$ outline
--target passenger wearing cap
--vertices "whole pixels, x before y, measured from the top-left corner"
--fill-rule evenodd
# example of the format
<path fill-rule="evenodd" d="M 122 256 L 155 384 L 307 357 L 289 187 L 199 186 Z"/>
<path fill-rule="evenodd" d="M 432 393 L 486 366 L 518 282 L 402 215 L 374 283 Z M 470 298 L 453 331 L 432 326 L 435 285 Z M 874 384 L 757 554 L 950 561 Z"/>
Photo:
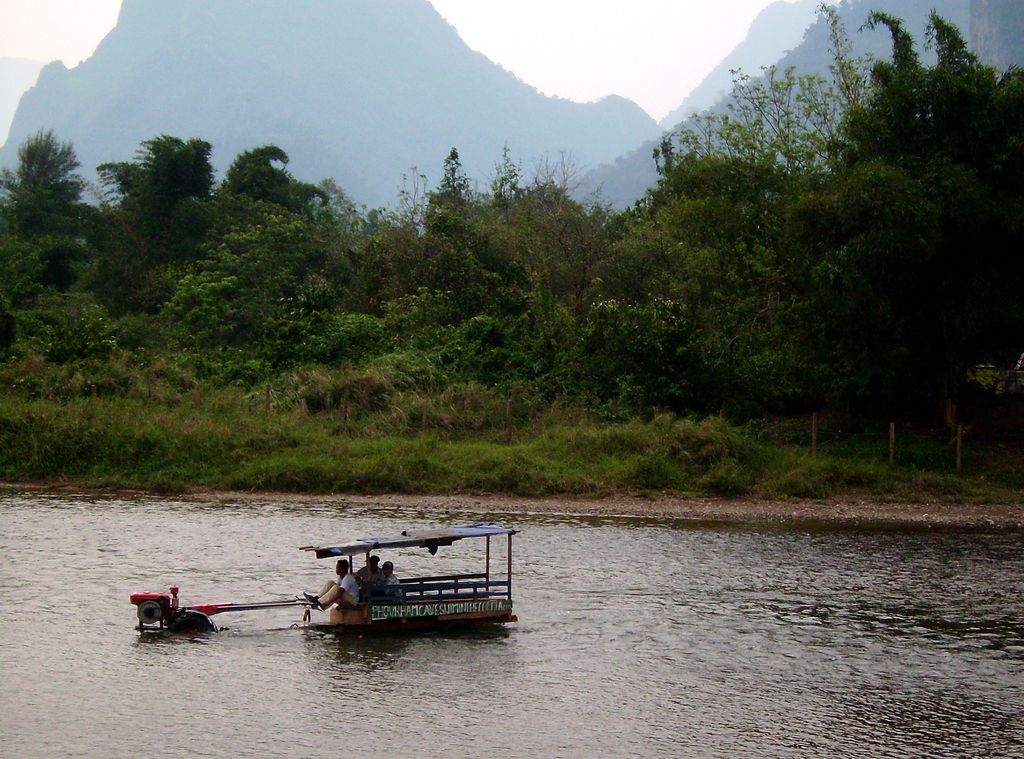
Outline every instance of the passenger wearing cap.
<path fill-rule="evenodd" d="M 400 586 L 400 581 L 394 573 L 393 564 L 391 561 L 386 561 L 382 566 L 382 570 L 384 578 L 382 584 L 385 588 L 384 591 L 387 595 L 392 596 L 399 595 L 398 590 L 396 586 Z"/>

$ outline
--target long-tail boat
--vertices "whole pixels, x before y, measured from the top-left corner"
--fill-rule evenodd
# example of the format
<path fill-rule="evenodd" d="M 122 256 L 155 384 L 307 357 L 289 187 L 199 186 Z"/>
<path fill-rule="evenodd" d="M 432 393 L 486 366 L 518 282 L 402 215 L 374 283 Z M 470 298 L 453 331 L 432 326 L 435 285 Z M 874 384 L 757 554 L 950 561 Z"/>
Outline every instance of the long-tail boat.
<path fill-rule="evenodd" d="M 364 586 L 355 605 L 330 607 L 327 620 L 314 622 L 311 615 L 320 602 L 314 597 L 299 597 L 247 603 L 224 603 L 181 606 L 178 598 L 179 588 L 173 585 L 167 593 L 135 593 L 129 599 L 137 609 L 139 631 L 212 632 L 218 629 L 212 618 L 222 613 L 304 607 L 302 625 L 313 629 L 362 634 L 464 629 L 517 622 L 512 599 L 512 538 L 516 530 L 493 523 L 479 523 L 445 528 L 409 530 L 393 535 L 363 538 L 335 546 L 304 546 L 300 550 L 314 553 L 318 559 L 346 558 L 351 572 L 354 557 L 388 550 L 424 548 L 431 555 L 466 538 L 485 541 L 483 572 L 401 578 L 396 584 Z M 505 537 L 504 546 L 504 567 L 492 572 L 492 539 Z"/>

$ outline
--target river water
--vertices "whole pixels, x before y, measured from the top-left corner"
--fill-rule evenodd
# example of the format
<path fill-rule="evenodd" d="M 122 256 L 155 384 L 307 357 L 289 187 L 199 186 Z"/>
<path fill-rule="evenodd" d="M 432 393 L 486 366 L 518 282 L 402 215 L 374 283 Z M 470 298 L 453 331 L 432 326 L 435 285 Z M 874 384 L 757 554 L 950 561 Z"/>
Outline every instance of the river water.
<path fill-rule="evenodd" d="M 332 575 L 332 561 L 317 561 L 296 547 L 490 516 L 478 513 L 435 513 L 325 501 L 208 503 L 151 499 L 129 500 L 0 495 L 0 751 L 7 757 L 237 756 L 510 757 L 1024 757 L 1024 561 L 1020 534 L 899 533 L 715 527 L 634 520 L 537 517 L 515 519 L 515 603 L 520 622 L 502 633 L 359 639 L 288 628 L 302 613 L 291 609 L 217 617 L 229 630 L 198 638 L 140 637 L 129 593 L 181 585 L 183 603 L 267 600 L 315 588 Z M 483 545 L 467 540 L 432 557 L 421 551 L 386 552 L 400 576 L 481 570 Z"/>

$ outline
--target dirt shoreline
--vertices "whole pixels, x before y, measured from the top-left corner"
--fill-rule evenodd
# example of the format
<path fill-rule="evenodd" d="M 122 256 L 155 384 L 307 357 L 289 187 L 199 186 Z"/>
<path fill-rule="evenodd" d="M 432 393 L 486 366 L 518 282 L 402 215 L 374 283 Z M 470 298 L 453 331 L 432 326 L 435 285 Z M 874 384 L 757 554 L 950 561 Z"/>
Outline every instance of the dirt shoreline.
<path fill-rule="evenodd" d="M 160 497 L 215 503 L 262 502 L 336 504 L 340 509 L 347 506 L 416 509 L 440 515 L 453 512 L 500 516 L 506 519 L 533 515 L 657 520 L 744 525 L 766 524 L 800 526 L 906 529 L 955 529 L 1024 532 L 1024 504 L 986 504 L 930 502 L 920 503 L 887 502 L 867 497 L 848 496 L 821 500 L 773 500 L 753 498 L 715 498 L 662 496 L 647 498 L 632 496 L 593 498 L 530 498 L 502 495 L 325 495 L 194 490 L 170 496 L 144 491 L 111 491 L 78 485 L 0 483 L 0 497 L 26 493 L 53 496 L 76 494 L 92 497 Z"/>

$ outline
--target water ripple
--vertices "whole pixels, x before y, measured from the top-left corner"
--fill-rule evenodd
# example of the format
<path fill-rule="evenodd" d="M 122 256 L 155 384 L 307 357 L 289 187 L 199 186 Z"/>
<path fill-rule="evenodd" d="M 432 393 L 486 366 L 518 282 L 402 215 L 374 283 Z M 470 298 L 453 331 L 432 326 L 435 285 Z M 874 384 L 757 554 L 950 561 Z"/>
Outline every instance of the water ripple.
<path fill-rule="evenodd" d="M 0 500 L 0 736 L 7 756 L 128 756 L 159 746 L 163 755 L 252 757 L 371 752 L 374 756 L 629 757 L 1018 757 L 1024 755 L 1024 563 L 1017 536 L 793 532 L 539 517 L 518 525 L 516 606 L 521 622 L 509 631 L 485 635 L 358 639 L 288 628 L 299 619 L 293 611 L 239 614 L 221 634 L 191 638 L 139 638 L 127 594 L 181 584 L 184 602 L 284 598 L 320 584 L 332 568 L 296 551 L 296 546 L 431 523 L 429 516 L 388 505 L 238 503 L 200 504 L 174 500 L 16 497 Z M 405 550 L 394 556 L 400 575 L 477 569 L 482 556 L 443 549 L 436 558 Z"/>

